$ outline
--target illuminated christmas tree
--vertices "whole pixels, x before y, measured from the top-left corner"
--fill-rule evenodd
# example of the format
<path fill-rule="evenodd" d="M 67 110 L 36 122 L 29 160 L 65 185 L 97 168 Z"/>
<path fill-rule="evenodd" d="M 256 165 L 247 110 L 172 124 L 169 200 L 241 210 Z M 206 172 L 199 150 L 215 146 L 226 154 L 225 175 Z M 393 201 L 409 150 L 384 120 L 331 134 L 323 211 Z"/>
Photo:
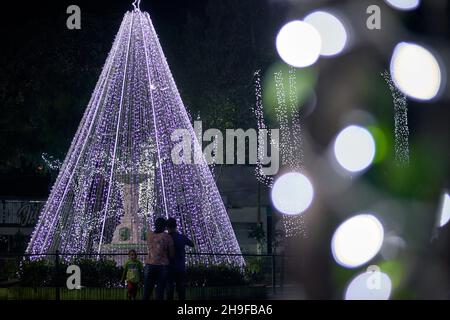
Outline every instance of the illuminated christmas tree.
<path fill-rule="evenodd" d="M 185 129 L 189 133 L 194 149 L 201 150 L 190 121 L 170 71 L 149 15 L 137 7 L 132 11 L 126 13 L 96 86 L 49 197 L 40 215 L 26 253 L 37 254 L 58 251 L 66 253 L 100 253 L 108 251 L 114 238 L 125 241 L 139 235 L 147 228 L 151 228 L 156 217 L 173 217 L 177 219 L 181 231 L 189 236 L 195 243 L 196 251 L 221 253 L 240 254 L 240 249 L 225 208 L 206 161 L 201 154 L 196 164 L 174 164 L 171 159 L 171 151 L 176 142 L 171 141 L 171 133 L 177 129 Z M 190 257 L 194 263 L 243 265 L 243 259 L 239 256 L 203 256 Z M 125 230 L 128 226 L 133 230 Z"/>

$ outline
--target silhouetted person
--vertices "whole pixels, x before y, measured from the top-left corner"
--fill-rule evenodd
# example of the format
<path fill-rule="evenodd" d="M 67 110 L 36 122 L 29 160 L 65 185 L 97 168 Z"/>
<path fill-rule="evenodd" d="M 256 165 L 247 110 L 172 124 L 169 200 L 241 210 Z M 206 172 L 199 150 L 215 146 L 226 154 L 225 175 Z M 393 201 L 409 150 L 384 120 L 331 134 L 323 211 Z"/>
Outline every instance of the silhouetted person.
<path fill-rule="evenodd" d="M 166 283 L 170 259 L 174 257 L 174 244 L 171 236 L 164 232 L 166 227 L 166 220 L 163 218 L 157 218 L 155 222 L 155 227 L 154 232 L 149 232 L 147 240 L 148 248 L 148 253 L 144 270 L 144 289 L 143 300 L 148 300 L 156 284 L 156 299 L 161 301 L 164 297 L 164 291 Z"/>
<path fill-rule="evenodd" d="M 174 292 L 174 288 L 176 288 L 179 301 L 180 300 L 185 300 L 185 287 L 186 277 L 185 254 L 185 246 L 194 247 L 194 243 L 188 238 L 182 234 L 177 231 L 177 221 L 173 218 L 169 218 L 167 221 L 167 225 L 168 231 L 173 240 L 174 245 L 175 249 L 175 254 L 174 258 L 170 260 L 169 272 L 168 279 L 168 285 L 167 300 L 173 300 Z"/>

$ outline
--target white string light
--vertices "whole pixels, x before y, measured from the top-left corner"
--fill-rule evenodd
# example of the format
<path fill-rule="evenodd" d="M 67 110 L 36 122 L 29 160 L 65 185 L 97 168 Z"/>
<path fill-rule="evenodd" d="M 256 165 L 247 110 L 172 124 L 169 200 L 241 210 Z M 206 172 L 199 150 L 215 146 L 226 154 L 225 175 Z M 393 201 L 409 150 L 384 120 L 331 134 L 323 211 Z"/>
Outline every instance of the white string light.
<path fill-rule="evenodd" d="M 280 161 L 280 165 L 293 171 L 299 172 L 303 172 L 303 148 L 302 121 L 301 112 L 297 106 L 296 83 L 295 69 L 291 67 L 289 70 L 288 81 L 288 96 L 289 106 L 286 101 L 283 72 L 281 70 L 274 73 L 276 90 L 277 104 L 275 107 L 276 115 L 280 128 L 280 137 L 279 148 L 281 157 Z M 286 237 L 292 237 L 300 235 L 306 237 L 306 229 L 303 215 L 282 215 L 282 219 Z M 255 72 L 255 93 L 256 103 L 253 111 L 256 117 L 259 132 L 263 129 L 267 129 L 264 119 L 264 113 L 262 101 L 262 92 L 261 85 L 260 70 Z M 271 188 L 274 182 L 273 177 L 265 176 L 262 172 L 262 167 L 261 160 L 263 156 L 263 151 L 261 147 L 263 142 L 258 140 L 258 159 L 255 172 L 258 180 Z M 259 139 L 264 136 L 259 134 Z M 272 140 L 271 143 L 276 143 Z"/>
<path fill-rule="evenodd" d="M 397 88 L 393 81 L 389 72 L 386 69 L 381 75 L 387 83 L 389 87 L 393 99 L 394 109 L 394 124 L 395 146 L 394 144 L 395 152 L 395 158 L 396 164 L 400 166 L 404 166 L 409 164 L 409 139 L 408 116 L 407 99 L 405 95 Z"/>
<path fill-rule="evenodd" d="M 44 161 L 45 165 L 51 170 L 57 171 L 61 168 L 62 164 L 62 162 L 58 159 L 57 159 L 52 156 L 42 152 L 41 157 Z"/>

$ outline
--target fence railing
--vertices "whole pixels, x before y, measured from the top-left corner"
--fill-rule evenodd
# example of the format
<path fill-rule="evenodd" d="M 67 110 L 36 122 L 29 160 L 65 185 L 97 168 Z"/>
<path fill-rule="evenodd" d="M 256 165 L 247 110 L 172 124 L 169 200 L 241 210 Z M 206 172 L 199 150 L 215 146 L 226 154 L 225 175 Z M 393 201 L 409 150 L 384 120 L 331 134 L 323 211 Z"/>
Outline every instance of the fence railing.
<path fill-rule="evenodd" d="M 56 251 L 55 253 L 37 254 L 0 254 L 0 299 L 2 299 L 2 290 L 10 292 L 22 292 L 10 295 L 3 293 L 3 299 L 56 299 L 119 299 L 124 297 L 120 281 L 121 268 L 128 258 L 127 254 L 119 253 L 82 253 L 78 254 L 68 253 L 63 253 Z M 245 267 L 191 265 L 187 265 L 188 298 L 194 299 L 199 298 L 204 299 L 225 297 L 252 298 L 263 298 L 261 294 L 276 294 L 283 291 L 284 283 L 284 267 L 286 256 L 274 254 L 235 254 L 187 252 L 186 255 L 197 256 L 242 256 L 246 262 Z M 68 290 L 65 284 L 68 276 L 65 269 L 72 264 L 80 265 L 82 290 Z M 36 266 L 36 271 L 29 267 L 35 261 L 45 261 Z M 145 260 L 146 253 L 137 253 L 141 261 Z"/>

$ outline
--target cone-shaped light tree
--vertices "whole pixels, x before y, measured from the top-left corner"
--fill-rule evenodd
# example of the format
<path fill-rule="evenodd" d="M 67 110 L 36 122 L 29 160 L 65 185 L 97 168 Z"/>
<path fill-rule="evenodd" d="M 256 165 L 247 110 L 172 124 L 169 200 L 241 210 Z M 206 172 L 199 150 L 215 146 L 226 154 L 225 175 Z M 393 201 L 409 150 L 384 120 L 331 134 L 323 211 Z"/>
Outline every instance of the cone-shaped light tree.
<path fill-rule="evenodd" d="M 178 129 L 184 129 L 189 135 L 194 150 L 201 150 L 190 121 L 172 76 L 148 13 L 141 11 L 138 7 L 126 13 L 96 86 L 58 176 L 40 216 L 27 249 L 28 254 L 37 254 L 58 251 L 66 253 L 102 253 L 115 237 L 127 239 L 144 235 L 147 227 L 151 229 L 156 217 L 173 217 L 177 219 L 180 229 L 194 241 L 197 251 L 236 254 L 240 254 L 240 249 L 223 203 L 208 166 L 200 151 L 192 163 L 175 164 L 171 157 L 172 150 L 178 142 L 172 141 L 171 134 Z M 242 265 L 244 260 L 239 256 L 202 256 L 191 256 L 191 262 Z M 123 221 L 126 216 L 127 223 L 143 230 L 115 230 Z M 144 239 L 130 239 L 136 243 Z"/>

